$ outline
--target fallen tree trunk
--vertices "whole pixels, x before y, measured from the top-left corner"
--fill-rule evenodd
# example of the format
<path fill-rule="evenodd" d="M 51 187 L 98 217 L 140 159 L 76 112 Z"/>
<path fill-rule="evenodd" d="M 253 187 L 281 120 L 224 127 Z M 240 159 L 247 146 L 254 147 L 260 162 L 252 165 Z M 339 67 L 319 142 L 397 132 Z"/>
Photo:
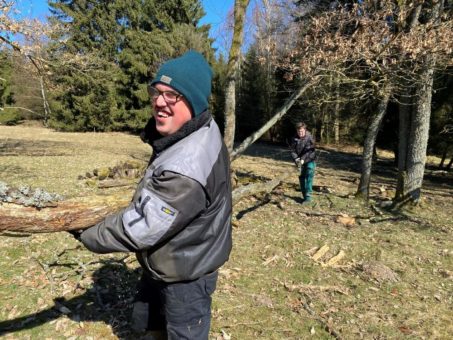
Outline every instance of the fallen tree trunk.
<path fill-rule="evenodd" d="M 87 229 L 95 224 L 100 222 L 107 216 L 116 212 L 129 204 L 132 193 L 129 191 L 106 196 L 95 196 L 81 197 L 59 202 L 53 206 L 41 208 L 29 207 L 14 203 L 0 203 L 0 233 L 6 231 L 36 233 L 46 233 L 73 230 Z M 249 196 L 265 192 L 270 192 L 289 176 L 293 174 L 289 172 L 276 179 L 266 182 L 261 182 L 242 186 L 234 190 L 232 194 L 233 200 L 233 206 L 242 199 Z"/>
<path fill-rule="evenodd" d="M 101 221 L 107 216 L 127 206 L 131 197 L 131 192 L 105 196 L 91 196 L 80 198 L 80 197 L 65 201 L 60 202 L 54 207 L 46 207 L 39 209 L 12 203 L 0 203 L 0 232 L 5 231 L 25 232 L 34 233 L 45 233 L 81 229 L 85 229 Z"/>
<path fill-rule="evenodd" d="M 264 193 L 269 193 L 273 190 L 278 186 L 286 181 L 289 177 L 294 176 L 294 171 L 289 171 L 279 175 L 278 179 L 271 180 L 266 182 L 259 182 L 252 184 L 242 186 L 235 189 L 232 194 L 233 206 L 237 204 L 243 198 L 257 194 Z"/>
<path fill-rule="evenodd" d="M 276 179 L 266 182 L 257 183 L 241 186 L 234 190 L 232 194 L 233 196 L 233 206 L 239 202 L 242 198 L 263 192 L 269 192 L 273 190 L 277 186 L 281 183 L 282 179 Z"/>

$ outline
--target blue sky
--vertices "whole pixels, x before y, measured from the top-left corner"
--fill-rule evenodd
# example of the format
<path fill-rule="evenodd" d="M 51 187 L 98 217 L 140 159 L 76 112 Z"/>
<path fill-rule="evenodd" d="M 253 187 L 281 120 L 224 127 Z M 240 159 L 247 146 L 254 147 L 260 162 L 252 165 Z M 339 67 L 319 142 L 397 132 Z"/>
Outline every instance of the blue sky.
<path fill-rule="evenodd" d="M 232 11 L 234 4 L 234 0 L 202 0 L 203 6 L 206 13 L 205 17 L 202 18 L 201 23 L 204 24 L 211 24 L 211 37 L 217 39 L 219 35 L 219 32 L 226 18 L 229 11 Z M 44 21 L 47 15 L 49 14 L 48 9 L 47 0 L 16 0 L 18 7 L 21 12 L 21 16 L 31 18 L 35 18 Z M 225 48 L 223 41 L 216 41 L 215 46 L 221 49 Z"/>
<path fill-rule="evenodd" d="M 206 15 L 202 20 L 202 23 L 210 23 L 215 26 L 221 24 L 224 20 L 229 10 L 233 8 L 234 0 L 202 0 L 202 1 Z M 16 0 L 22 13 L 24 17 L 36 18 L 44 20 L 46 15 L 48 14 L 47 1 L 45 0 Z"/>

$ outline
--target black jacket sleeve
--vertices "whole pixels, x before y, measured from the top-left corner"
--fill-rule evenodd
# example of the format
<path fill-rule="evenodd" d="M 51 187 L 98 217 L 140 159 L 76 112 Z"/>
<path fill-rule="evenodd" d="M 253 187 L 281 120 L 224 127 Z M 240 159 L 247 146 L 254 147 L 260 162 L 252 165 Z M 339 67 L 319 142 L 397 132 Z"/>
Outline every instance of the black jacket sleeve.
<path fill-rule="evenodd" d="M 301 156 L 298 155 L 297 148 L 297 147 L 299 140 L 300 139 L 295 136 L 291 139 L 290 147 L 291 151 L 291 156 L 294 162 L 295 161 Z"/>
<path fill-rule="evenodd" d="M 103 221 L 82 233 L 81 240 L 88 249 L 97 253 L 103 253 L 127 251 L 135 252 L 148 249 L 171 237 L 191 222 L 206 206 L 206 195 L 201 185 L 194 180 L 176 173 L 167 171 L 158 177 L 144 178 L 138 188 L 133 200 L 127 208 L 114 215 L 109 216 Z"/>

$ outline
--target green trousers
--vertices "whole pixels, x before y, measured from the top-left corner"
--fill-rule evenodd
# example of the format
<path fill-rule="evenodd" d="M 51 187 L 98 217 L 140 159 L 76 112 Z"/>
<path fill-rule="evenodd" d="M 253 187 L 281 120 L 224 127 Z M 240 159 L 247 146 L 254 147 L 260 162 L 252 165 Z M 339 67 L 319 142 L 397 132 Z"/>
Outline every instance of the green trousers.
<path fill-rule="evenodd" d="M 313 161 L 307 163 L 303 165 L 301 169 L 301 173 L 299 177 L 301 191 L 303 196 L 304 201 L 311 201 L 312 197 L 313 185 L 313 181 L 316 165 L 317 164 Z"/>

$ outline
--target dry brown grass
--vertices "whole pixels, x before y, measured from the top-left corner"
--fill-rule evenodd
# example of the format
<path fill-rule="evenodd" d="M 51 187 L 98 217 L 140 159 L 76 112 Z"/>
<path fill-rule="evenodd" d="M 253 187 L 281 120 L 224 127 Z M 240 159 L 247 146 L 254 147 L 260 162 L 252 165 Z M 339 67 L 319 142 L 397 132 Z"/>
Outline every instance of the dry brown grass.
<path fill-rule="evenodd" d="M 39 127 L 0 126 L 0 156 L 2 161 L 0 165 L 0 179 L 7 179 L 9 184 L 17 186 L 21 184 L 44 188 L 48 191 L 55 192 L 68 196 L 75 196 L 82 195 L 91 190 L 84 183 L 77 179 L 79 175 L 84 175 L 96 168 L 114 166 L 119 163 L 127 160 L 134 159 L 147 162 L 151 151 L 150 147 L 141 142 L 138 136 L 119 133 L 62 133 Z"/>
<path fill-rule="evenodd" d="M 453 281 L 452 273 L 453 263 L 453 186 L 450 178 L 430 176 L 426 179 L 422 207 L 406 214 L 392 214 L 378 207 L 387 200 L 396 183 L 392 170 L 383 162 L 373 177 L 371 202 L 367 204 L 353 198 L 359 175 L 360 156 L 350 150 L 331 147 L 320 150 L 315 179 L 316 187 L 329 187 L 330 193 L 315 192 L 315 203 L 311 206 L 300 205 L 296 174 L 269 196 L 244 199 L 234 209 L 234 247 L 229 261 L 220 271 L 219 287 L 214 295 L 212 330 L 212 339 L 333 339 L 332 331 L 344 339 L 449 339 L 452 333 Z M 85 250 L 63 232 L 43 235 L 0 235 L 0 266 L 0 334 L 7 339 L 69 338 L 74 339 L 133 339 L 138 337 L 130 333 L 128 317 L 135 281 L 139 271 L 134 257 L 128 254 L 96 255 Z M 88 189 L 76 177 L 99 166 L 110 166 L 131 158 L 146 161 L 150 151 L 137 137 L 123 134 L 62 134 L 43 129 L 18 127 L 10 128 L 0 127 L 1 179 L 9 183 L 26 183 L 69 195 L 83 195 L 97 189 Z M 273 179 L 292 169 L 286 148 L 256 144 L 232 165 L 244 178 L 250 175 Z M 345 255 L 334 265 L 327 265 L 328 261 L 341 252 Z M 316 250 L 325 245 L 330 248 L 315 261 Z M 351 219 L 352 224 L 342 224 L 338 216 Z M 14 328 L 2 334 L 1 328 Z"/>

